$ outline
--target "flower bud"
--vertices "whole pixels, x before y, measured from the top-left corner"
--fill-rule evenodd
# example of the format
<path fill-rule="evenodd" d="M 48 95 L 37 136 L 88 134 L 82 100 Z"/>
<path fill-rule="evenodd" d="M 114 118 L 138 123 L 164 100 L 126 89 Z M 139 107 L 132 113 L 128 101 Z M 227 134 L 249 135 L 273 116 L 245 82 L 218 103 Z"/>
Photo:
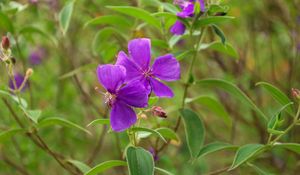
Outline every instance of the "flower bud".
<path fill-rule="evenodd" d="M 7 36 L 3 36 L 2 39 L 2 40 L 1 44 L 2 48 L 6 50 L 10 48 L 10 42 L 8 37 Z"/>
<path fill-rule="evenodd" d="M 33 69 L 32 68 L 28 68 L 26 72 L 26 77 L 30 77 L 33 73 Z"/>
<path fill-rule="evenodd" d="M 151 110 L 153 114 L 153 115 L 163 118 L 167 118 L 167 115 L 163 108 L 159 106 L 153 106 L 151 109 Z"/>
<path fill-rule="evenodd" d="M 297 99 L 300 100 L 300 90 L 295 88 L 292 88 L 291 91 L 292 96 Z"/>

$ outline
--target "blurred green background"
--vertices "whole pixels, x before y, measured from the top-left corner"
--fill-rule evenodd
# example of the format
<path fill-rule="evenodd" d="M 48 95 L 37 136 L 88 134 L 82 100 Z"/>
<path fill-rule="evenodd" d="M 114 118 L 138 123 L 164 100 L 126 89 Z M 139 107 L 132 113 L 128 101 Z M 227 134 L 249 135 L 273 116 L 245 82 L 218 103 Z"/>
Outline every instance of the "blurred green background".
<path fill-rule="evenodd" d="M 11 40 L 13 54 L 16 59 L 15 71 L 24 74 L 29 67 L 33 68 L 34 73 L 30 78 L 30 88 L 26 89 L 22 94 L 32 109 L 42 109 L 41 119 L 51 117 L 61 117 L 71 121 L 89 130 L 92 136 L 78 130 L 66 127 L 43 127 L 39 129 L 40 134 L 53 149 L 69 158 L 88 163 L 91 167 L 103 161 L 122 158 L 122 151 L 127 146 L 128 140 L 126 133 L 106 132 L 110 129 L 102 125 L 86 126 L 92 121 L 98 118 L 106 118 L 107 108 L 103 102 L 103 96 L 94 89 L 99 86 L 95 72 L 97 64 L 115 63 L 117 52 L 121 50 L 127 51 L 128 40 L 138 37 L 144 37 L 151 38 L 153 55 L 157 56 L 169 53 L 180 55 L 183 51 L 191 49 L 191 41 L 185 37 L 172 48 L 164 45 L 160 41 L 175 41 L 168 30 L 174 19 L 166 23 L 164 35 L 153 26 L 142 26 L 140 21 L 107 8 L 106 6 L 137 6 L 152 13 L 160 10 L 152 1 L 144 0 L 120 0 L 77 0 L 74 9 L 67 35 L 63 37 L 58 21 L 58 13 L 67 1 L 45 0 L 38 0 L 38 2 L 0 0 L 0 32 L 1 36 L 8 34 Z M 289 96 L 291 87 L 300 88 L 300 62 L 299 58 L 300 46 L 300 2 L 296 0 L 254 0 L 250 1 L 230 0 L 222 2 L 229 7 L 228 15 L 236 18 L 220 25 L 224 32 L 228 42 L 235 48 L 238 54 L 237 59 L 222 53 L 209 49 L 201 51 L 194 66 L 194 79 L 213 78 L 219 78 L 231 81 L 239 86 L 269 117 L 281 107 L 264 90 L 256 86 L 256 82 L 265 81 L 275 85 Z M 257 115 L 240 101 L 219 90 L 197 86 L 192 86 L 187 97 L 196 97 L 200 95 L 210 95 L 221 102 L 232 119 L 232 126 L 227 126 L 220 117 L 200 104 L 189 105 L 188 107 L 201 113 L 206 127 L 206 144 L 217 140 L 239 145 L 250 143 L 265 143 L 268 136 L 264 126 L 259 120 Z M 20 167 L 26 169 L 29 174 L 44 175 L 67 174 L 51 157 L 37 147 L 24 135 L 17 135 L 0 143 L 0 175 L 11 175 L 19 173 L 8 161 L 16 162 Z M 229 150 L 212 154 L 192 162 L 185 141 L 184 130 L 181 125 L 179 132 L 181 143 L 172 143 L 160 153 L 156 165 L 176 174 L 192 175 L 197 174 L 204 174 L 230 166 L 234 156 L 234 152 Z M 300 170 L 300 156 L 291 152 L 279 149 L 270 153 L 265 154 L 256 160 L 255 164 L 275 174 L 298 174 Z M 155 118 L 150 115 L 142 124 L 151 128 L 157 120 L 161 126 L 174 127 L 179 114 L 175 110 L 180 104 L 186 72 L 189 62 L 189 54 L 181 61 L 182 81 L 169 83 L 175 93 L 174 99 L 160 99 L 158 105 L 163 107 L 168 113 L 168 119 Z M 18 126 L 12 119 L 8 110 L 1 100 L 0 113 L 0 129 L 4 130 Z M 107 21 L 100 24 L 86 24 L 89 20 L 106 15 L 117 15 L 124 20 L 117 22 Z M 30 54 L 40 48 L 44 49 L 42 62 L 38 65 L 31 65 L 29 61 Z M 7 89 L 8 79 L 4 64 L 0 64 L 0 83 L 1 89 Z M 244 166 L 227 174 L 257 174 L 253 169 Z M 299 129 L 295 129 L 285 138 L 291 142 L 300 142 Z M 208 43 L 219 39 L 214 35 L 212 30 L 208 30 L 203 42 Z M 7 25 L 4 21 L 3 14 L 11 20 L 15 33 L 7 32 Z M 156 137 L 151 137 L 141 141 L 141 145 L 146 148 L 150 148 Z M 107 171 L 103 174 L 124 174 L 123 167 Z M 105 135 L 103 144 L 99 144 L 101 135 Z M 213 3 L 218 1 L 211 0 L 206 3 Z"/>

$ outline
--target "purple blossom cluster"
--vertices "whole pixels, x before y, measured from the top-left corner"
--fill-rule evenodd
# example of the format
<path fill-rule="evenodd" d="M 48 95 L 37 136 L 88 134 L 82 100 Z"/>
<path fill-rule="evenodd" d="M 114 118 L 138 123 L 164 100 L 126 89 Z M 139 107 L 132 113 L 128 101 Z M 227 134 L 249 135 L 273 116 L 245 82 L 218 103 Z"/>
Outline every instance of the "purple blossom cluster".
<path fill-rule="evenodd" d="M 111 108 L 110 119 L 111 126 L 113 130 L 118 132 L 123 131 L 130 127 L 136 123 L 137 117 L 133 109 L 134 108 L 144 108 L 148 106 L 148 98 L 152 92 L 157 96 L 170 98 L 174 96 L 173 91 L 160 80 L 169 81 L 174 81 L 180 79 L 180 64 L 172 54 L 168 54 L 156 58 L 152 65 L 150 65 L 151 59 L 151 43 L 150 39 L 144 38 L 140 38 L 131 40 L 128 45 L 128 55 L 122 51 L 118 52 L 117 61 L 115 65 L 107 64 L 109 65 L 98 65 L 97 72 L 98 80 L 106 90 L 105 97 L 106 101 L 104 102 Z"/>
<path fill-rule="evenodd" d="M 181 11 L 176 14 L 177 16 L 178 17 L 184 19 L 193 17 L 195 14 L 195 5 L 196 1 L 198 1 L 200 5 L 200 11 L 203 12 L 205 11 L 205 1 L 203 0 L 174 0 L 174 4 L 178 5 L 180 7 Z M 181 20 L 177 20 L 174 24 L 170 29 L 170 32 L 174 34 L 175 35 L 181 35 L 185 33 L 186 26 L 185 25 Z"/>

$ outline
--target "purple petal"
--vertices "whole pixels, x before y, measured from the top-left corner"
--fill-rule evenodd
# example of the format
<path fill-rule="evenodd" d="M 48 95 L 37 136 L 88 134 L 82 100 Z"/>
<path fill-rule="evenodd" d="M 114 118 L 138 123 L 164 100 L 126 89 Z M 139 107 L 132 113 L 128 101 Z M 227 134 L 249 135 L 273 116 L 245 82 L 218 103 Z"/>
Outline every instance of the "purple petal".
<path fill-rule="evenodd" d="M 171 89 L 167 86 L 162 83 L 154 78 L 150 78 L 150 82 L 153 92 L 154 90 L 155 95 L 159 97 L 163 97 L 172 98 L 174 95 Z"/>
<path fill-rule="evenodd" d="M 179 17 L 184 18 L 188 18 L 193 16 L 194 14 L 194 4 L 192 3 L 186 3 L 186 4 L 182 9 L 182 11 L 177 13 L 176 15 Z"/>
<path fill-rule="evenodd" d="M 203 12 L 205 12 L 205 0 L 199 0 L 200 7 L 200 11 Z"/>
<path fill-rule="evenodd" d="M 151 58 L 151 44 L 150 39 L 144 38 L 140 38 L 138 39 L 134 39 L 129 42 L 128 47 L 129 54 L 134 61 L 144 70 L 147 70 L 149 67 L 150 62 Z"/>
<path fill-rule="evenodd" d="M 154 62 L 153 67 L 152 65 L 153 73 L 154 75 L 160 79 L 167 81 L 174 81 L 180 79 L 180 65 L 179 63 L 173 55 L 169 54 L 162 56 L 157 58 Z"/>
<path fill-rule="evenodd" d="M 184 34 L 186 28 L 185 25 L 180 21 L 178 19 L 170 29 L 171 30 L 169 31 L 175 35 L 180 35 Z"/>
<path fill-rule="evenodd" d="M 126 104 L 121 101 L 116 101 L 112 107 L 112 110 L 110 114 L 110 120 L 111 126 L 114 131 L 119 132 L 123 131 L 135 124 L 137 120 L 137 117 L 133 109 Z"/>
<path fill-rule="evenodd" d="M 116 65 L 121 65 L 125 67 L 126 69 L 126 81 L 130 81 L 136 79 L 140 79 L 142 76 L 142 74 L 135 62 L 133 62 L 130 58 L 129 60 L 128 56 L 122 51 L 118 53 Z"/>
<path fill-rule="evenodd" d="M 140 81 L 132 81 L 130 82 L 119 90 L 117 94 L 117 100 L 120 100 L 129 105 L 135 107 L 144 108 L 142 107 L 147 107 L 148 103 L 148 92 Z"/>
<path fill-rule="evenodd" d="M 115 93 L 118 88 L 124 83 L 126 75 L 126 70 L 123 66 L 119 65 L 112 65 L 109 64 L 105 65 L 99 65 L 97 69 L 97 74 L 99 82 L 106 88 L 106 90 L 112 93 Z"/>

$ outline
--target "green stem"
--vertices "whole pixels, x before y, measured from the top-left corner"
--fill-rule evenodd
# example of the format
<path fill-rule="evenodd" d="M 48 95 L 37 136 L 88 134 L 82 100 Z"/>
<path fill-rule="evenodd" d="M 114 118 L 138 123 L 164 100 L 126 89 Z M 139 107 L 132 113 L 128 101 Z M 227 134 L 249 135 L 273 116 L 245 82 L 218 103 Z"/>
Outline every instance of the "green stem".
<path fill-rule="evenodd" d="M 299 103 L 297 112 L 295 117 L 293 121 L 289 127 L 281 134 L 276 137 L 271 143 L 271 145 L 273 145 L 286 134 L 299 122 L 300 110 L 300 103 Z"/>

